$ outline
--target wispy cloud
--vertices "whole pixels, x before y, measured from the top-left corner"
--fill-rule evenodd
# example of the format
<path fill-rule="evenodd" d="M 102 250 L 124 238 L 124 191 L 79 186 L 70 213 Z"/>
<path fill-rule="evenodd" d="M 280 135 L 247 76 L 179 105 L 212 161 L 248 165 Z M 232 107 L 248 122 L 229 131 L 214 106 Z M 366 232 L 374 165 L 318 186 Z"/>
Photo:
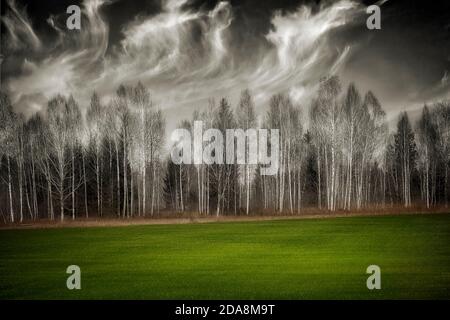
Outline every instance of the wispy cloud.
<path fill-rule="evenodd" d="M 9 9 L 1 19 L 5 26 L 8 33 L 8 40 L 6 43 L 7 49 L 14 51 L 27 49 L 36 50 L 40 48 L 42 44 L 41 41 L 35 33 L 33 29 L 32 25 L 24 8 L 19 8 L 14 0 L 8 0 L 7 2 Z"/>
<path fill-rule="evenodd" d="M 85 1 L 83 5 L 83 23 L 81 32 L 70 32 L 55 23 L 55 17 L 49 17 L 48 22 L 59 34 L 60 44 L 48 53 L 48 57 L 40 60 L 26 59 L 17 75 L 7 80 L 7 87 L 16 103 L 20 105 L 21 110 L 27 110 L 32 97 L 49 98 L 57 93 L 72 93 L 85 103 L 94 90 L 105 96 L 112 94 L 119 84 L 141 81 L 149 87 L 157 104 L 164 108 L 184 107 L 188 106 L 197 107 L 205 105 L 208 98 L 223 95 L 237 95 L 244 87 L 252 90 L 259 104 L 266 102 L 270 95 L 281 91 L 290 93 L 297 102 L 307 101 L 318 79 L 325 74 L 334 73 L 344 64 L 350 50 L 349 46 L 341 48 L 333 47 L 329 38 L 330 32 L 348 23 L 351 17 L 362 13 L 361 6 L 354 1 L 342 0 L 313 11 L 311 7 L 303 6 L 290 13 L 274 12 L 271 21 L 272 27 L 261 44 L 245 55 L 237 54 L 232 46 L 240 46 L 234 40 L 231 28 L 234 18 L 234 10 L 229 2 L 221 1 L 210 11 L 191 11 L 183 9 L 187 1 L 166 1 L 161 12 L 155 15 L 136 18 L 122 29 L 123 39 L 117 49 L 108 51 L 109 27 L 100 12 L 110 2 L 102 0 Z M 41 43 L 24 12 L 13 9 L 15 19 L 7 18 L 10 37 L 16 47 L 32 43 L 34 51 L 40 50 Z M 10 6 L 15 8 L 15 3 L 10 1 Z M 37 107 L 34 101 L 33 111 Z"/>

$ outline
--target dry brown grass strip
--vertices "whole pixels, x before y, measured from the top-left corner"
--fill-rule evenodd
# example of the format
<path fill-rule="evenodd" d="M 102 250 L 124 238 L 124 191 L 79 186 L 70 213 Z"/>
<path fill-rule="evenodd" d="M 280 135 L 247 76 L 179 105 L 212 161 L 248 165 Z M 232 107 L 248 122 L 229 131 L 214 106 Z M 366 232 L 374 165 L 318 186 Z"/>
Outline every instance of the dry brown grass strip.
<path fill-rule="evenodd" d="M 285 213 L 281 214 L 262 210 L 260 215 L 240 215 L 208 216 L 200 215 L 197 213 L 184 213 L 184 214 L 165 212 L 157 216 L 153 217 L 111 218 L 79 218 L 76 220 L 71 220 L 69 216 L 64 222 L 58 221 L 43 220 L 35 221 L 26 221 L 22 223 L 8 224 L 0 224 L 0 230 L 13 229 L 38 229 L 55 228 L 78 227 L 112 227 L 142 225 L 186 224 L 201 223 L 234 222 L 262 221 L 294 219 L 320 219 L 342 217 L 373 216 L 389 215 L 410 214 L 450 213 L 448 208 L 441 207 L 441 208 L 426 209 L 415 207 L 417 208 L 392 208 L 380 210 L 363 210 L 350 212 L 348 211 L 340 211 L 332 212 L 315 209 L 305 209 L 302 213 L 296 214 Z"/>

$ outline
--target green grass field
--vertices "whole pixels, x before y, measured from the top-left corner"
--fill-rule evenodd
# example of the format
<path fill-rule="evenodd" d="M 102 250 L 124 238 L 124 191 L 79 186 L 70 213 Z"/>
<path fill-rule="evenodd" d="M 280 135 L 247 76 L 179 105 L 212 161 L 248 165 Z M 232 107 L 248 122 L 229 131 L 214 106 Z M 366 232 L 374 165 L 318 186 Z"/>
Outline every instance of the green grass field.
<path fill-rule="evenodd" d="M 38 230 L 0 230 L 0 299 L 105 299 L 352 299 L 408 298 L 417 299 L 450 299 L 450 214 L 429 215 L 390 216 L 219 223 L 176 225 L 157 225 L 118 227 L 42 229 Z M 70 291 L 66 288 L 66 267 L 73 264 L 81 266 L 82 289 Z M 382 289 L 370 291 L 366 287 L 366 268 L 373 263 L 381 267 Z"/>

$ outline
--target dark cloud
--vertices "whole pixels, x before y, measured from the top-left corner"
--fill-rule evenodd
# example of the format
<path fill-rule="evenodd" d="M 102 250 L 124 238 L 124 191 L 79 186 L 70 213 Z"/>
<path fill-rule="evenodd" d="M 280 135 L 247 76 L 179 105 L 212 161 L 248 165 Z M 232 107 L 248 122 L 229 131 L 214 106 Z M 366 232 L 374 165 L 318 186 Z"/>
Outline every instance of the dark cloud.
<path fill-rule="evenodd" d="M 348 61 L 342 72 L 343 77 L 349 81 L 353 81 L 363 89 L 371 89 L 377 94 L 387 110 L 394 116 L 399 110 L 412 110 L 422 107 L 424 103 L 428 103 L 439 99 L 450 98 L 450 88 L 448 84 L 441 81 L 447 70 L 450 70 L 450 61 L 446 58 L 450 50 L 450 33 L 446 29 L 446 25 L 450 19 L 450 1 L 437 1 L 430 5 L 423 1 L 389 1 L 382 6 L 382 26 L 381 30 L 349 33 L 349 39 L 360 45 L 359 49 Z"/>

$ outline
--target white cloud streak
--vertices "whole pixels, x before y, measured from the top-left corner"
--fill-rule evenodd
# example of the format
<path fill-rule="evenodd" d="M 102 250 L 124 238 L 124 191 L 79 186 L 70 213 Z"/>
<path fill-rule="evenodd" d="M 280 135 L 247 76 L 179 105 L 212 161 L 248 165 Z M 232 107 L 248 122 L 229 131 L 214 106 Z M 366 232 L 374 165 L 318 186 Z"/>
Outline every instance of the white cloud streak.
<path fill-rule="evenodd" d="M 3 17 L 2 15 L 2 21 L 6 27 L 9 37 L 7 44 L 8 49 L 13 50 L 20 50 L 29 48 L 36 50 L 41 47 L 41 41 L 35 33 L 32 27 L 30 20 L 27 15 L 25 11 L 17 7 L 15 0 L 8 0 L 7 3 L 10 9 Z"/>
<path fill-rule="evenodd" d="M 242 89 L 249 88 L 254 94 L 259 105 L 266 103 L 270 95 L 280 92 L 287 92 L 299 103 L 307 101 L 320 77 L 337 72 L 344 62 L 351 48 L 340 50 L 333 47 L 328 36 L 331 31 L 349 22 L 348 18 L 362 12 L 360 5 L 352 1 L 344 0 L 323 7 L 315 14 L 309 6 L 301 6 L 297 11 L 285 14 L 276 11 L 271 19 L 272 28 L 265 37 L 266 42 L 245 56 L 237 56 L 231 48 L 241 44 L 233 42 L 231 27 L 233 20 L 233 8 L 227 1 L 219 2 L 215 8 L 208 12 L 183 11 L 182 7 L 187 1 L 166 0 L 162 12 L 156 15 L 135 20 L 122 30 L 124 38 L 113 53 L 107 55 L 109 28 L 100 13 L 101 8 L 109 3 L 104 0 L 84 0 L 82 30 L 74 36 L 56 26 L 52 17 L 48 21 L 55 29 L 62 33 L 60 37 L 61 44 L 46 59 L 38 61 L 25 60 L 18 75 L 7 80 L 7 88 L 16 104 L 32 104 L 36 110 L 36 99 L 29 99 L 41 95 L 47 99 L 58 93 L 72 94 L 84 104 L 95 89 L 102 95 L 110 96 L 121 83 L 130 84 L 140 81 L 149 87 L 157 104 L 164 109 L 177 108 L 196 108 L 206 106 L 210 97 L 237 96 Z M 40 51 L 41 43 L 25 15 L 14 9 L 15 19 L 7 18 L 7 27 L 14 45 L 20 48 L 21 42 L 32 44 L 35 51 Z M 27 110 L 28 105 L 22 105 L 19 110 Z M 75 39 L 76 46 L 68 45 Z"/>

